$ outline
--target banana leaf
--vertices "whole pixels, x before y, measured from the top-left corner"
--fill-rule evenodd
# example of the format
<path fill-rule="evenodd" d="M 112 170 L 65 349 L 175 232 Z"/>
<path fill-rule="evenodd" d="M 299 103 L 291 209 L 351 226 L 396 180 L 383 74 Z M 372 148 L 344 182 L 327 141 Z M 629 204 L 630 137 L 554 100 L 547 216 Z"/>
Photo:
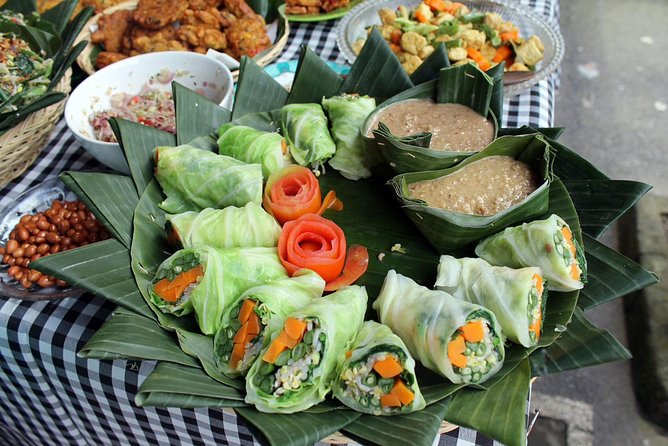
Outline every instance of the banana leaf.
<path fill-rule="evenodd" d="M 244 380 L 230 378 L 222 374 L 217 368 L 214 363 L 213 344 L 213 338 L 195 332 L 177 328 L 176 331 L 178 336 L 178 340 L 182 350 L 189 355 L 198 358 L 204 370 L 208 376 L 219 382 L 236 389 L 243 389 L 245 385 Z"/>
<path fill-rule="evenodd" d="M 248 424 L 254 434 L 265 440 L 266 444 L 285 446 L 304 446 L 311 445 L 328 436 L 338 431 L 360 417 L 360 413 L 350 410 L 338 410 L 321 413 L 302 412 L 287 415 L 283 414 L 272 414 L 259 412 L 253 408 L 240 408 L 235 410 Z"/>
<path fill-rule="evenodd" d="M 366 151 L 377 153 L 398 173 L 445 169 L 455 165 L 476 152 L 435 150 L 423 145 L 420 137 L 417 142 L 391 134 L 387 128 L 381 126 L 372 132 L 374 138 L 369 138 L 367 134 L 377 114 L 382 112 L 387 106 L 409 99 L 431 99 L 439 103 L 452 103 L 464 105 L 493 121 L 495 128 L 495 136 L 498 131 L 497 119 L 490 106 L 494 94 L 495 80 L 471 64 L 442 68 L 438 74 L 438 78 L 404 91 L 384 102 L 369 115 L 361 129 Z M 379 159 L 378 155 L 368 155 L 373 159 Z"/>
<path fill-rule="evenodd" d="M 450 66 L 450 62 L 445 45 L 441 42 L 437 47 L 422 63 L 410 76 L 411 82 L 416 86 L 421 84 L 438 78 L 441 69 Z"/>
<path fill-rule="evenodd" d="M 497 139 L 484 150 L 468 158 L 453 168 L 431 171 L 409 173 L 396 176 L 390 182 L 405 211 L 418 228 L 438 251 L 447 252 L 467 246 L 510 225 L 542 215 L 548 209 L 549 187 L 552 176 L 550 166 L 551 162 L 549 147 L 541 135 L 527 135 L 525 136 L 508 136 Z M 468 165 L 483 158 L 498 155 L 508 156 L 530 163 L 542 180 L 542 185 L 528 197 L 518 204 L 491 216 L 477 216 L 448 211 L 428 206 L 424 201 L 410 198 L 408 194 L 408 184 L 439 178 L 456 172 Z"/>
<path fill-rule="evenodd" d="M 647 184 L 633 181 L 613 180 L 566 180 L 564 183 L 579 212 L 580 222 L 585 233 L 595 238 L 599 238 L 620 217 L 636 204 L 638 200 L 652 188 Z"/>
<path fill-rule="evenodd" d="M 547 140 L 555 154 L 554 158 L 553 171 L 555 175 L 561 178 L 571 180 L 592 180 L 596 179 L 603 180 L 609 180 L 609 178 L 595 166 L 572 150 L 565 146 L 549 138 Z"/>
<path fill-rule="evenodd" d="M 493 79 L 493 85 L 490 103 L 490 108 L 493 115 L 499 119 L 503 116 L 504 94 L 504 77 L 505 61 L 487 70 L 485 73 Z"/>
<path fill-rule="evenodd" d="M 134 359 L 167 361 L 190 367 L 198 367 L 198 362 L 181 349 L 178 342 L 173 334 L 161 328 L 154 319 L 149 319 L 126 310 L 117 309 L 105 323 L 86 343 L 78 353 L 78 357 L 93 359 Z"/>
<path fill-rule="evenodd" d="M 130 247 L 132 235 L 132 215 L 139 199 L 131 179 L 125 176 L 101 173 L 90 173 L 69 171 L 59 174 L 60 180 L 84 202 L 88 208 L 113 236 L 127 248 Z M 95 201 L 90 199 L 95 196 Z"/>
<path fill-rule="evenodd" d="M 176 138 L 173 134 L 150 127 L 134 122 L 122 119 L 113 118 L 108 121 L 112 129 L 126 158 L 138 195 L 142 194 L 147 186 L 153 179 L 154 164 L 153 163 L 153 150 L 158 146 L 176 146 Z"/>
<path fill-rule="evenodd" d="M 221 107 L 217 104 L 176 82 L 172 82 L 172 90 L 175 106 L 176 124 L 177 134 L 176 141 L 178 145 L 186 144 L 193 140 L 204 135 L 211 134 L 217 131 L 221 123 L 229 121 L 231 117 L 231 112 Z M 200 119 L 194 120 L 189 118 L 190 114 L 194 110 L 199 110 L 200 114 Z"/>
<path fill-rule="evenodd" d="M 525 125 L 518 128 L 510 128 L 504 127 L 500 128 L 498 132 L 498 136 L 506 136 L 510 135 L 513 136 L 531 134 L 538 132 L 550 139 L 547 141 L 556 141 L 564 132 L 565 128 L 561 127 L 540 127 L 536 128 Z"/>
<path fill-rule="evenodd" d="M 66 281 L 73 285 L 103 297 L 119 305 L 145 317 L 154 318 L 154 316 L 143 300 L 136 285 L 130 266 L 130 253 L 121 243 L 114 239 L 110 239 L 52 255 L 46 256 L 31 262 L 31 268 Z"/>
<path fill-rule="evenodd" d="M 15 12 L 21 13 L 25 15 L 29 15 L 33 13 L 37 12 L 37 4 L 36 0 L 7 0 L 4 4 L 0 6 L 0 10 L 6 9 Z"/>
<path fill-rule="evenodd" d="M 288 97 L 288 91 L 251 59 L 245 56 L 241 60 L 240 73 L 235 96 L 234 105 L 232 112 L 232 119 L 238 118 L 250 113 L 267 112 L 281 107 L 285 104 Z"/>
<path fill-rule="evenodd" d="M 344 79 L 311 50 L 308 46 L 302 44 L 298 65 L 298 69 L 295 75 L 291 90 L 286 103 L 320 103 L 323 97 L 328 97 L 335 96 L 339 91 Z"/>
<path fill-rule="evenodd" d="M 27 25 L 19 25 L 9 22 L 0 22 L 0 33 L 7 34 L 12 34 L 25 41 L 35 53 L 43 53 L 46 58 L 53 58 L 58 49 L 61 45 L 60 37 L 57 35 L 39 28 Z"/>
<path fill-rule="evenodd" d="M 340 93 L 348 93 L 372 96 L 379 103 L 413 86 L 413 84 L 398 60 L 378 30 L 374 27 L 365 44 L 353 65 L 350 72 L 341 86 Z"/>
<path fill-rule="evenodd" d="M 41 14 L 41 19 L 42 19 L 52 24 L 56 32 L 60 35 L 62 35 L 77 5 L 78 1 L 76 0 L 65 0 Z"/>
<path fill-rule="evenodd" d="M 32 113 L 61 101 L 67 96 L 65 93 L 52 91 L 40 97 L 19 110 L 0 114 L 0 135 L 20 122 Z"/>
<path fill-rule="evenodd" d="M 536 351 L 530 357 L 532 376 L 538 376 L 570 370 L 622 360 L 626 360 L 631 358 L 630 352 L 606 330 L 595 328 L 586 317 L 581 309 L 577 308 L 573 314 L 573 318 L 566 331 L 549 348 Z"/>
<path fill-rule="evenodd" d="M 444 399 L 420 411 L 409 414 L 390 417 L 363 415 L 345 427 L 344 432 L 354 438 L 368 444 L 418 446 L 428 446 L 432 445 L 441 425 L 449 403 L 449 399 Z"/>
<path fill-rule="evenodd" d="M 160 362 L 152 372 L 141 385 L 135 398 L 135 402 L 139 407 L 149 406 L 190 408 L 199 407 L 241 407 L 245 406 L 243 393 L 233 388 L 223 385 L 204 374 L 201 369 L 168 362 Z"/>
<path fill-rule="evenodd" d="M 489 390 L 484 391 L 464 389 L 452 395 L 445 414 L 444 419 L 457 425 L 472 428 L 499 441 L 508 446 L 521 446 L 526 444 L 526 429 L 525 414 L 530 384 L 531 368 L 528 360 L 524 360 L 514 371 Z"/>
<path fill-rule="evenodd" d="M 649 272 L 633 261 L 585 234 L 584 244 L 588 268 L 588 285 L 580 292 L 581 296 L 578 302 L 578 306 L 584 309 L 588 309 L 642 289 L 658 282 L 656 274 Z"/>

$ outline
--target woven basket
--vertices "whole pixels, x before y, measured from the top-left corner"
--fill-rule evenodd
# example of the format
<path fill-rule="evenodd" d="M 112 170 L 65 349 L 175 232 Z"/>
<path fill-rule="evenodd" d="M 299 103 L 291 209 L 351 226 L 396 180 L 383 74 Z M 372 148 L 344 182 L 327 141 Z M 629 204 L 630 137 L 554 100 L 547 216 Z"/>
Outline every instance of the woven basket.
<path fill-rule="evenodd" d="M 85 40 L 89 42 L 77 58 L 77 63 L 83 71 L 90 75 L 96 71 L 92 58 L 92 54 L 99 49 L 98 45 L 91 43 L 92 28 L 96 26 L 99 19 L 103 16 L 121 10 L 132 10 L 136 8 L 139 0 L 130 0 L 106 9 L 100 13 L 92 17 L 86 24 L 77 38 L 75 43 Z M 284 32 L 280 35 L 276 35 L 277 38 L 271 46 L 261 52 L 253 58 L 256 63 L 261 66 L 265 66 L 278 57 L 286 45 L 290 32 L 289 23 L 286 17 L 279 15 L 278 20 L 283 20 Z M 234 80 L 236 81 L 240 71 L 237 69 L 231 71 Z"/>
<path fill-rule="evenodd" d="M 33 113 L 24 120 L 0 136 L 0 187 L 4 186 L 9 182 L 23 173 L 34 161 L 39 154 L 63 112 L 66 101 L 66 99 Z M 70 82 L 72 70 L 68 69 L 54 90 L 68 94 L 71 90 Z"/>

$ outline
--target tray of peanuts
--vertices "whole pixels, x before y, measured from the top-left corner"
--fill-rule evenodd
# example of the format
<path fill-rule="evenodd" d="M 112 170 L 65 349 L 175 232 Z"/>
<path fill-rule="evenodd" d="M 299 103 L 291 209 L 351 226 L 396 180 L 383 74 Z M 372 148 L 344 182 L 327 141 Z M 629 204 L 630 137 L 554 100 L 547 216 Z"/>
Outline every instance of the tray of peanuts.
<path fill-rule="evenodd" d="M 109 234 L 86 207 L 84 203 L 77 200 L 75 195 L 66 189 L 60 180 L 56 178 L 44 182 L 26 191 L 7 207 L 0 211 L 0 296 L 36 301 L 80 296 L 85 291 L 30 268 L 30 262 L 44 256 L 76 248 L 97 241 L 109 238 Z"/>

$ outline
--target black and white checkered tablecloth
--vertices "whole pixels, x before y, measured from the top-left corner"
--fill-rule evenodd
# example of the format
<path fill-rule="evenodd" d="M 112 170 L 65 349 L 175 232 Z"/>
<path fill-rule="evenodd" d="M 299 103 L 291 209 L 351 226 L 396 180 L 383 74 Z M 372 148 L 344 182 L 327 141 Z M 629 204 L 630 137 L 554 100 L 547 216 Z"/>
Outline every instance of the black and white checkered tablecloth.
<path fill-rule="evenodd" d="M 153 362 L 91 360 L 78 358 L 77 352 L 110 315 L 115 306 L 102 298 L 88 294 L 83 297 L 44 302 L 32 302 L 0 297 L 0 445 L 154 445 L 158 444 L 237 445 L 257 444 L 246 427 L 234 416 L 215 409 L 137 408 L 133 401 L 139 385 L 153 369 Z M 0 193 L 0 208 L 9 204 L 25 190 L 66 170 L 105 170 L 103 166 L 91 158 L 77 142 L 61 120 L 35 164 L 23 175 L 6 186 Z M 513 127 L 525 124 L 544 127 L 552 126 L 555 95 L 558 84 L 558 74 L 554 74 L 526 93 L 506 99 L 504 125 Z M 305 43 L 325 59 L 341 63 L 346 62 L 337 49 L 334 34 L 337 22 L 292 25 L 289 44 L 280 57 L 279 62 L 298 58 L 300 44 Z M 435 439 L 440 446 L 498 445 L 499 444 L 471 430 L 461 428 Z M 553 20 L 558 20 L 558 0 L 520 0 Z"/>

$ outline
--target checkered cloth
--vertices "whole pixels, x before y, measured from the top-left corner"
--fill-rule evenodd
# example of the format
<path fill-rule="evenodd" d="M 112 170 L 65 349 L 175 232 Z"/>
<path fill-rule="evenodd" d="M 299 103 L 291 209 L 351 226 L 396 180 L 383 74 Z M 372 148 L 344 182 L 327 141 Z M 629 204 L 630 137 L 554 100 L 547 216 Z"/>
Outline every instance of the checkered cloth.
<path fill-rule="evenodd" d="M 235 416 L 213 409 L 139 408 L 133 403 L 138 387 L 154 368 L 154 362 L 89 360 L 78 358 L 76 353 L 106 320 L 114 309 L 114 305 L 100 297 L 87 294 L 81 297 L 45 302 L 31 302 L 0 297 L 0 445 L 106 445 L 207 444 L 244 445 L 257 444 L 250 432 Z M 83 150 L 61 120 L 35 164 L 23 175 L 6 186 L 0 194 L 0 207 L 6 206 L 25 190 L 67 170 L 106 170 Z M 504 124 L 511 127 L 527 124 L 535 126 L 551 126 L 553 122 L 554 96 L 559 83 L 557 73 L 525 93 L 506 100 Z M 278 61 L 287 61 L 297 58 L 300 44 L 305 43 L 326 59 L 341 63 L 345 61 L 337 49 L 334 36 L 335 22 L 292 25 L 289 43 Z M 441 436 L 433 443 L 442 446 L 497 445 L 499 444 L 471 430 L 462 428 Z M 558 20 L 558 6 L 555 0 L 521 0 L 553 20 Z"/>

